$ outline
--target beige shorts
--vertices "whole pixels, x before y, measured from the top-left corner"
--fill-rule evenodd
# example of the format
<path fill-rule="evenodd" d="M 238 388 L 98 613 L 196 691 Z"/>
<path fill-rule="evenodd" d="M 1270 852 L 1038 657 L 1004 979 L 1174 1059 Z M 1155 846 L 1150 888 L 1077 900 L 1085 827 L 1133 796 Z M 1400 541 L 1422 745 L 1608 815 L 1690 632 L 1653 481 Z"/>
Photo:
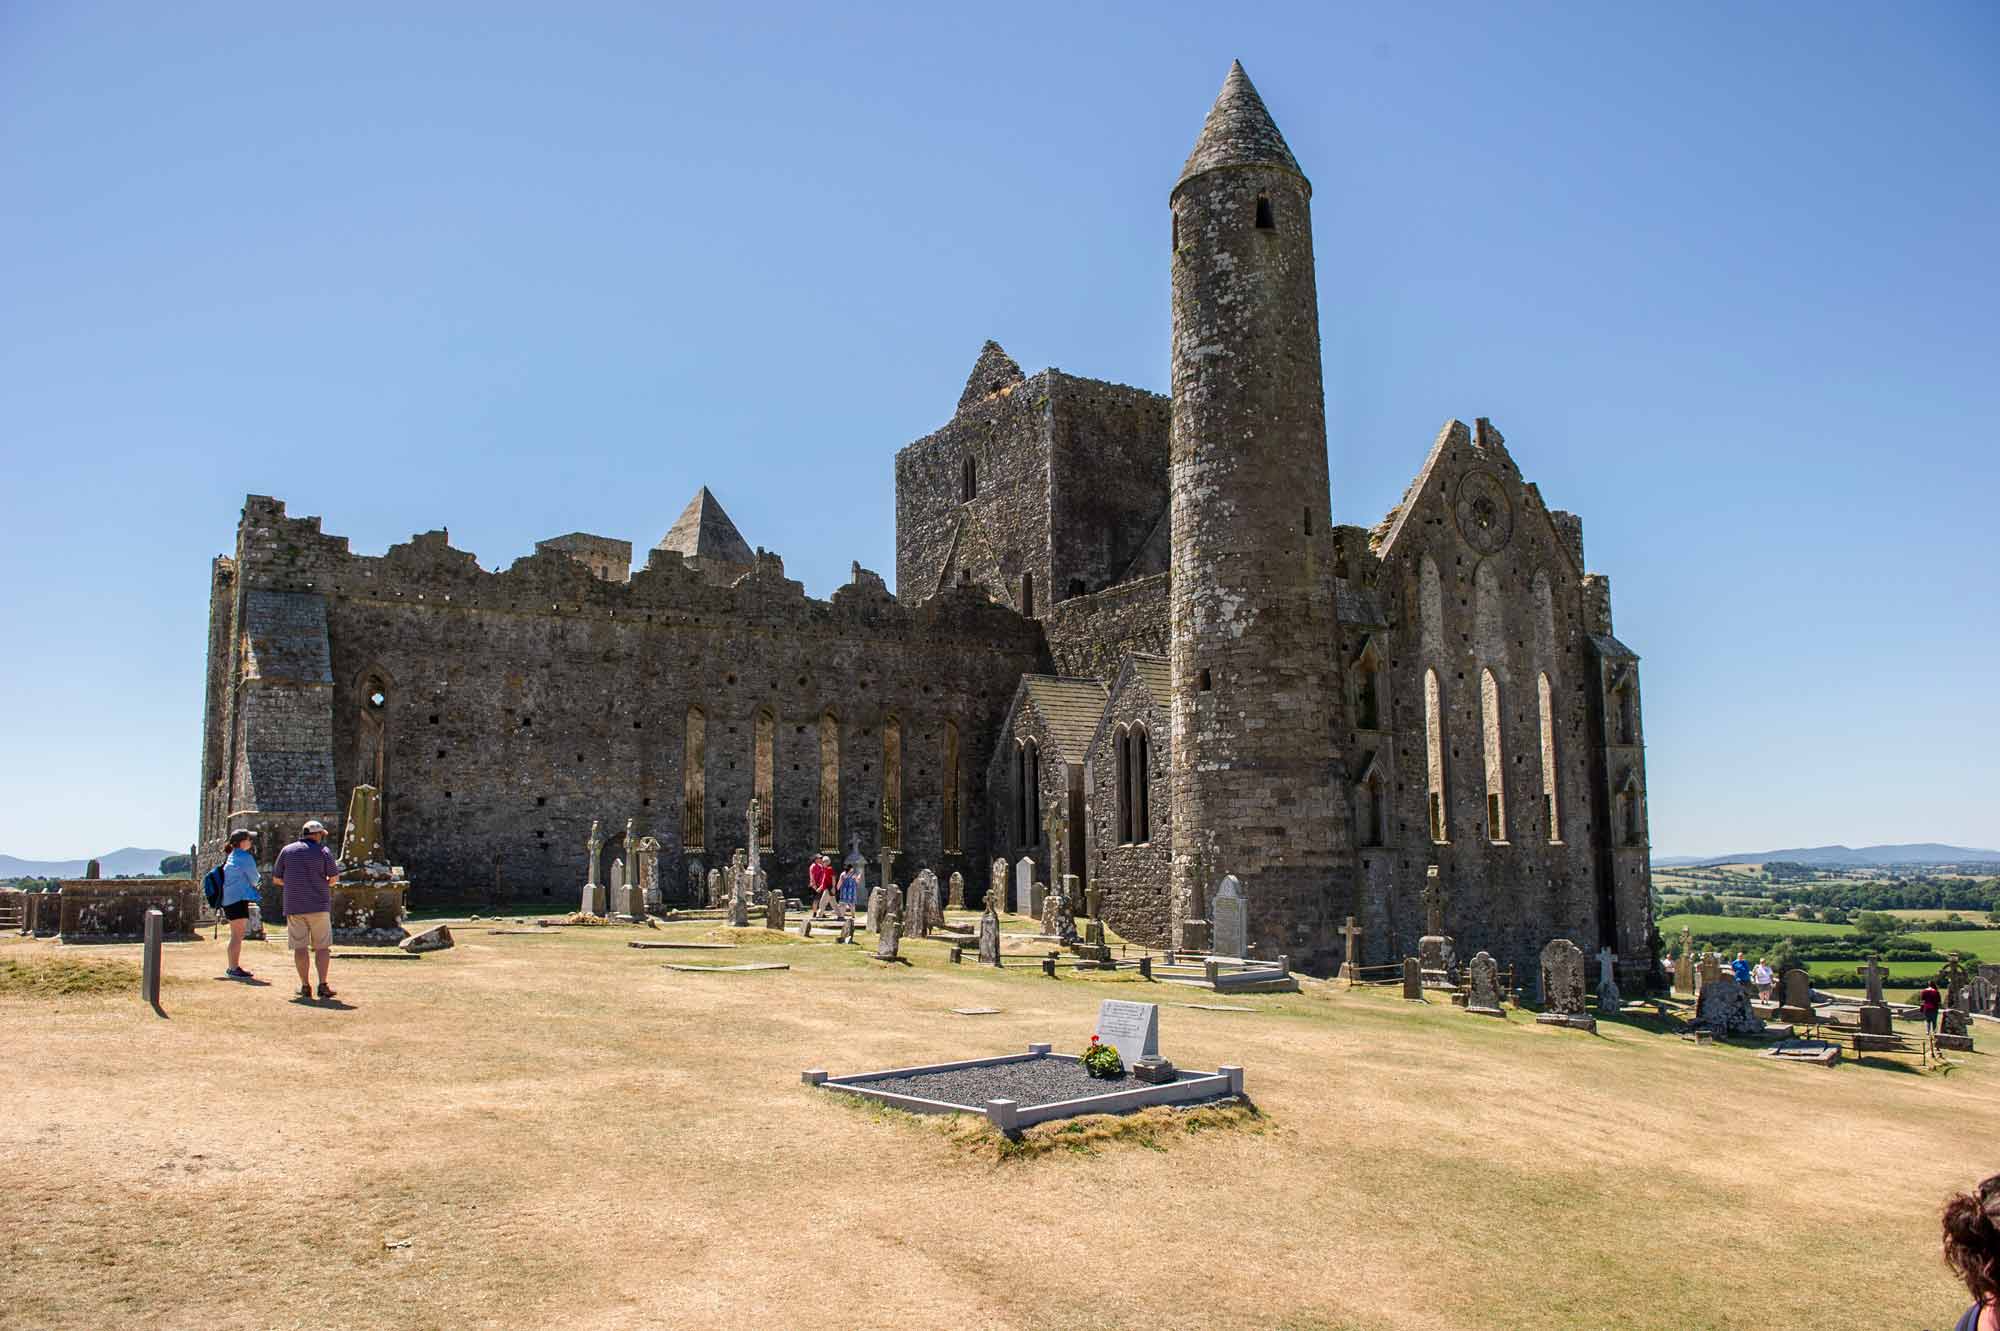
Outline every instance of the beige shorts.
<path fill-rule="evenodd" d="M 332 942 L 330 920 L 330 912 L 291 913 L 287 918 L 287 933 L 289 946 L 293 951 L 308 950 L 329 950 Z"/>

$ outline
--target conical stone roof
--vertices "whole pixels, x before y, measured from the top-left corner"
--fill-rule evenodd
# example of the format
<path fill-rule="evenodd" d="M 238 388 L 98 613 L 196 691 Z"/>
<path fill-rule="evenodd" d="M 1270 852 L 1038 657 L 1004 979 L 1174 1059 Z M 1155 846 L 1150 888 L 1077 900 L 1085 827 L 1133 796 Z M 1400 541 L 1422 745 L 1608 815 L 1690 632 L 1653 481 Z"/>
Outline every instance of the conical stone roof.
<path fill-rule="evenodd" d="M 1224 167 L 1256 165 L 1280 167 L 1304 178 L 1304 174 L 1240 62 L 1233 62 L 1186 163 L 1179 183 L 1205 172 Z"/>
<path fill-rule="evenodd" d="M 733 522 L 707 487 L 703 486 L 691 500 L 674 524 L 655 548 L 678 552 L 684 557 L 747 565 L 754 562 L 753 552 Z"/>
<path fill-rule="evenodd" d="M 961 409 L 1023 381 L 1025 376 L 1019 366 L 996 341 L 988 340 L 984 345 L 966 384 L 959 403 Z"/>

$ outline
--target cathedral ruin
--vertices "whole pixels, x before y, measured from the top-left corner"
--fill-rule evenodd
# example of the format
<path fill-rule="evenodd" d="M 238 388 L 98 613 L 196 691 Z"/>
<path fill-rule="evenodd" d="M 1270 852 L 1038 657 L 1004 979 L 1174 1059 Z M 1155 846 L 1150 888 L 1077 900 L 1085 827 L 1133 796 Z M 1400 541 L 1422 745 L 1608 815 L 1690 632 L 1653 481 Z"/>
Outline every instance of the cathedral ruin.
<path fill-rule="evenodd" d="M 635 571 L 630 542 L 581 532 L 544 541 L 506 570 L 488 571 L 436 530 L 368 557 L 268 496 L 247 498 L 231 553 L 213 563 L 197 875 L 219 856 L 230 827 L 263 827 L 267 855 L 311 816 L 334 826 L 358 783 L 382 792 L 382 838 L 414 893 L 575 901 L 594 819 L 613 831 L 607 864 L 627 834 L 655 839 L 666 903 L 699 903 L 705 874 L 745 845 L 751 799 L 772 883 L 802 885 L 811 856 L 860 849 L 906 882 L 923 868 L 984 886 L 994 858 L 1074 873 L 1117 933 L 1152 946 L 1183 944 L 1224 874 L 1240 881 L 1257 950 L 1324 973 L 1342 958 L 1341 923 L 1355 915 L 1370 964 L 1414 954 L 1428 869 L 1447 885 L 1447 928 L 1503 960 L 1530 967 L 1552 936 L 1614 949 L 1622 972 L 1650 965 L 1649 861 L 1638 658 L 1614 635 L 1608 579 L 1587 570 L 1581 519 L 1546 505 L 1488 421 L 1443 426 L 1397 506 L 1372 527 L 1332 521 L 1309 183 L 1241 66 L 1233 66 L 1170 195 L 1171 396 L 1046 370 L 1031 377 L 989 341 L 946 423 L 896 453 L 896 593 L 861 566 L 827 601 L 808 598 L 777 555 L 751 546 L 704 487 Z"/>

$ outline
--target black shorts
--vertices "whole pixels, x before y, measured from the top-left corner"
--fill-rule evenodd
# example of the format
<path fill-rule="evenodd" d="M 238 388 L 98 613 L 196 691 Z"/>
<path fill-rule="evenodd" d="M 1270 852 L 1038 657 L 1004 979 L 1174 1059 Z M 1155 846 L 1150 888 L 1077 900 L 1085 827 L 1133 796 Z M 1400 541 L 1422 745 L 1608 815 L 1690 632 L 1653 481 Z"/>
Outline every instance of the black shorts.
<path fill-rule="evenodd" d="M 223 909 L 224 917 L 231 920 L 248 919 L 251 902 L 245 901 L 240 901 L 225 905 Z"/>

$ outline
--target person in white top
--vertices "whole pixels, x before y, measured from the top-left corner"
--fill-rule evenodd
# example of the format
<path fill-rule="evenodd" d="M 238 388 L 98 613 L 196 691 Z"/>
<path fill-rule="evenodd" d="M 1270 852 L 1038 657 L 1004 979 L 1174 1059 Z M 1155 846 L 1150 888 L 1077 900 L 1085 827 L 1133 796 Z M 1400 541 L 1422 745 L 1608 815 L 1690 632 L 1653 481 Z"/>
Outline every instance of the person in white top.
<path fill-rule="evenodd" d="M 1752 973 L 1753 984 L 1757 987 L 1761 997 L 1766 1001 L 1770 999 L 1775 983 L 1774 973 L 1764 958 L 1760 958 Z"/>

